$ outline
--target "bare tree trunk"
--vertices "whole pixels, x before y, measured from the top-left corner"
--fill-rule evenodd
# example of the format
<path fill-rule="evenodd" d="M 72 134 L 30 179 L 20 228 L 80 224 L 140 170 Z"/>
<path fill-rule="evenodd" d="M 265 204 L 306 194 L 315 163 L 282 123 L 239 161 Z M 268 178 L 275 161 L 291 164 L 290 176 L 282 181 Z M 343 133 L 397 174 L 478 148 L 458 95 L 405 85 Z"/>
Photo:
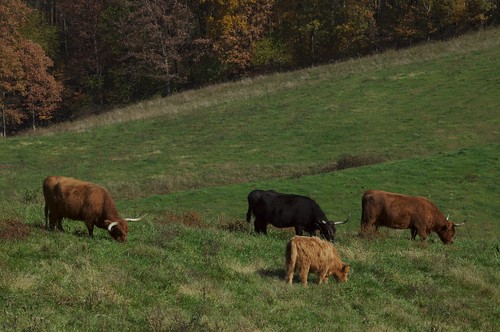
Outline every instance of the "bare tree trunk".
<path fill-rule="evenodd" d="M 147 1 L 147 8 L 152 18 L 158 32 L 158 41 L 161 51 L 163 57 L 164 67 L 163 69 L 166 76 L 166 91 L 169 96 L 171 92 L 171 86 L 170 69 L 168 53 L 166 48 L 164 35 L 163 35 L 161 26 L 158 22 L 158 17 L 153 10 L 152 6 L 151 1 Z"/>
<path fill-rule="evenodd" d="M 2 137 L 6 137 L 6 124 L 5 115 L 5 111 L 2 107 Z"/>
<path fill-rule="evenodd" d="M 2 118 L 2 131 L 0 134 L 2 137 L 6 137 L 6 123 L 5 114 L 5 110 L 3 106 L 1 106 Z M 1 99 L 2 103 L 5 99 L 5 94 L 7 94 L 3 91 L 1 91 L 2 98 Z"/>
<path fill-rule="evenodd" d="M 35 112 L 36 111 L 32 110 L 32 123 L 33 131 L 37 130 L 36 129 L 35 118 Z"/>

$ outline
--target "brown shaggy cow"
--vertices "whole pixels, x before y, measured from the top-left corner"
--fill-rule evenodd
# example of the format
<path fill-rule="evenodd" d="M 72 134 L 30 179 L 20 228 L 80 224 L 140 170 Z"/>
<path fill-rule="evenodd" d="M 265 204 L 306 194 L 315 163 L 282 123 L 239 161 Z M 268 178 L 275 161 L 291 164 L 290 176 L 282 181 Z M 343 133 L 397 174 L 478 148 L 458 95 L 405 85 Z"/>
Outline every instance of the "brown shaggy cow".
<path fill-rule="evenodd" d="M 62 218 L 85 221 L 90 237 L 93 233 L 94 226 L 108 230 L 111 237 L 119 242 L 125 242 L 128 230 L 127 221 L 137 221 L 143 218 L 121 218 L 118 213 L 117 209 L 113 200 L 106 189 L 98 185 L 88 182 L 81 181 L 73 178 L 58 176 L 49 176 L 44 180 L 43 187 L 43 192 L 45 200 L 45 216 L 46 228 L 50 220 L 50 229 L 53 230 L 55 226 L 62 231 Z"/>
<path fill-rule="evenodd" d="M 417 197 L 381 191 L 370 190 L 365 192 L 362 198 L 362 206 L 361 229 L 362 235 L 371 230 L 376 230 L 381 226 L 399 229 L 411 229 L 411 234 L 413 241 L 418 233 L 421 240 L 425 241 L 426 237 L 433 231 L 436 232 L 444 244 L 452 243 L 456 232 L 455 227 L 463 225 L 464 222 L 460 224 L 456 224 L 449 221 L 430 200 L 424 197 Z"/>
<path fill-rule="evenodd" d="M 303 286 L 307 286 L 308 275 L 310 270 L 318 273 L 318 283 L 327 282 L 329 277 L 333 274 L 337 281 L 342 282 L 346 282 L 350 271 L 350 266 L 341 261 L 333 244 L 317 237 L 295 236 L 288 242 L 286 249 L 286 263 L 287 283 L 291 284 L 293 280 L 294 271 L 298 269 Z"/>

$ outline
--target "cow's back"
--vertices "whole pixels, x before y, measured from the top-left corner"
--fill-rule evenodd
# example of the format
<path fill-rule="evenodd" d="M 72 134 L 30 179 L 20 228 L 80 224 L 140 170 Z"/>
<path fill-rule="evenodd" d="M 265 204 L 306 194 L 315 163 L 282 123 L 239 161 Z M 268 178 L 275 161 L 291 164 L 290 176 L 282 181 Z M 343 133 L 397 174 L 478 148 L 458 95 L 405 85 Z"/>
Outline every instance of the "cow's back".
<path fill-rule="evenodd" d="M 382 191 L 370 190 L 363 195 L 362 204 L 362 224 L 373 224 L 379 226 L 385 226 L 395 228 L 400 228 L 404 229 L 408 228 L 413 221 L 414 210 L 418 208 L 418 202 L 414 197 Z"/>
<path fill-rule="evenodd" d="M 79 220 L 96 220 L 100 218 L 103 210 L 103 203 L 107 196 L 107 192 L 103 188 L 93 184 L 77 180 L 63 182 L 59 184 L 63 198 L 63 204 L 65 211 L 66 217 Z"/>
<path fill-rule="evenodd" d="M 424 197 L 416 196 L 411 196 L 383 191 L 369 190 L 363 195 L 362 202 L 362 224 L 391 227 L 404 229 L 409 228 L 414 228 L 431 227 L 434 220 L 441 218 L 441 214 L 439 210 L 431 201 Z"/>
<path fill-rule="evenodd" d="M 306 227 L 315 223 L 319 219 L 326 219 L 325 215 L 316 202 L 308 197 L 290 194 L 281 194 L 279 195 L 275 195 L 270 198 L 272 208 L 267 210 L 267 218 L 274 226 L 281 227 L 295 227 L 296 225 L 300 225 Z"/>
<path fill-rule="evenodd" d="M 77 220 L 90 220 L 95 222 L 106 217 L 102 215 L 106 210 L 109 214 L 109 209 L 114 213 L 116 209 L 112 200 L 108 192 L 103 188 L 95 184 L 67 177 L 52 177 L 45 181 L 51 193 L 49 200 L 51 200 L 49 207 L 52 213 L 59 215 L 61 217 Z"/>
<path fill-rule="evenodd" d="M 336 249 L 332 244 L 317 237 L 294 236 L 290 241 L 296 248 L 297 254 L 296 263 L 298 266 L 309 265 L 312 271 L 318 271 L 328 269 L 328 265 L 330 265 L 333 260 L 339 260 Z"/>

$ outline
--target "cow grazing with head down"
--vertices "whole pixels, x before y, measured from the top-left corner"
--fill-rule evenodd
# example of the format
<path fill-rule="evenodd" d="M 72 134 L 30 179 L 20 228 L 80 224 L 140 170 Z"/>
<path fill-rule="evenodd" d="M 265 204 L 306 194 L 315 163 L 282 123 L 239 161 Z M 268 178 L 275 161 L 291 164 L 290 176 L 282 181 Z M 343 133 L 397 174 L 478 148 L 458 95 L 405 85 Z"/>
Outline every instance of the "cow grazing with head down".
<path fill-rule="evenodd" d="M 333 275 L 338 282 L 346 282 L 350 271 L 350 265 L 343 263 L 340 258 L 335 248 L 332 243 L 323 240 L 317 237 L 312 237 L 294 236 L 288 243 L 286 247 L 286 253 L 285 257 L 286 265 L 286 280 L 289 285 L 293 282 L 293 276 L 295 271 L 299 271 L 299 275 L 302 282 L 303 286 L 307 286 L 308 275 L 310 271 L 318 273 L 318 283 L 327 283 L 329 277 Z"/>
<path fill-rule="evenodd" d="M 255 217 L 254 226 L 255 232 L 267 234 L 267 224 L 269 223 L 278 228 L 294 227 L 297 235 L 303 235 L 303 230 L 313 235 L 318 229 L 327 240 L 334 241 L 336 232 L 335 225 L 346 223 L 349 219 L 349 217 L 344 221 L 332 222 L 328 220 L 325 214 L 314 200 L 308 197 L 290 194 L 284 194 L 273 191 L 254 190 L 248 196 L 248 208 L 246 220 L 250 223 L 252 212 Z"/>
<path fill-rule="evenodd" d="M 362 198 L 362 206 L 361 229 L 362 234 L 372 230 L 376 230 L 381 226 L 399 229 L 410 229 L 413 241 L 418 233 L 421 240 L 425 241 L 426 237 L 433 231 L 436 232 L 444 244 L 452 243 L 456 232 L 455 228 L 464 224 L 465 220 L 461 224 L 456 224 L 448 220 L 431 201 L 424 197 L 416 197 L 382 191 L 370 190 L 365 192 Z"/>
<path fill-rule="evenodd" d="M 57 225 L 57 229 L 63 231 L 62 224 L 62 219 L 65 218 L 84 221 L 88 230 L 89 236 L 93 237 L 93 232 L 94 226 L 108 230 L 111 237 L 119 242 L 125 242 L 128 230 L 127 221 L 137 221 L 143 218 L 121 218 L 118 213 L 117 209 L 113 200 L 107 190 L 100 186 L 92 183 L 78 180 L 73 178 L 58 176 L 49 176 L 44 180 L 43 187 L 43 192 L 45 200 L 45 216 L 46 226 L 53 230 Z"/>

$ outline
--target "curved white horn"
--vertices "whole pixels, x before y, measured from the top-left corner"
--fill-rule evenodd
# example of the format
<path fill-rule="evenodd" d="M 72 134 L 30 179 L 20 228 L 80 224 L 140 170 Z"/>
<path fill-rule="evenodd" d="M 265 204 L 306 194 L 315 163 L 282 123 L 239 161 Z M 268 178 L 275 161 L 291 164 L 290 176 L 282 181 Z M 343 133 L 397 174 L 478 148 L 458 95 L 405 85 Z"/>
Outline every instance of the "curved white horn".
<path fill-rule="evenodd" d="M 466 219 L 461 223 L 460 224 L 454 223 L 454 226 L 458 227 L 464 225 L 466 221 Z"/>
<path fill-rule="evenodd" d="M 123 218 L 127 221 L 139 221 L 147 215 L 147 213 L 142 216 L 138 218 Z"/>
<path fill-rule="evenodd" d="M 334 225 L 337 225 L 347 223 L 349 221 L 351 214 L 349 214 L 347 219 L 344 221 L 342 221 L 334 222 Z"/>
<path fill-rule="evenodd" d="M 117 225 L 119 223 L 117 222 L 113 222 L 109 224 L 108 227 L 108 231 L 111 231 L 113 227 Z"/>
<path fill-rule="evenodd" d="M 446 220 L 449 220 L 449 213 L 446 217 Z"/>

